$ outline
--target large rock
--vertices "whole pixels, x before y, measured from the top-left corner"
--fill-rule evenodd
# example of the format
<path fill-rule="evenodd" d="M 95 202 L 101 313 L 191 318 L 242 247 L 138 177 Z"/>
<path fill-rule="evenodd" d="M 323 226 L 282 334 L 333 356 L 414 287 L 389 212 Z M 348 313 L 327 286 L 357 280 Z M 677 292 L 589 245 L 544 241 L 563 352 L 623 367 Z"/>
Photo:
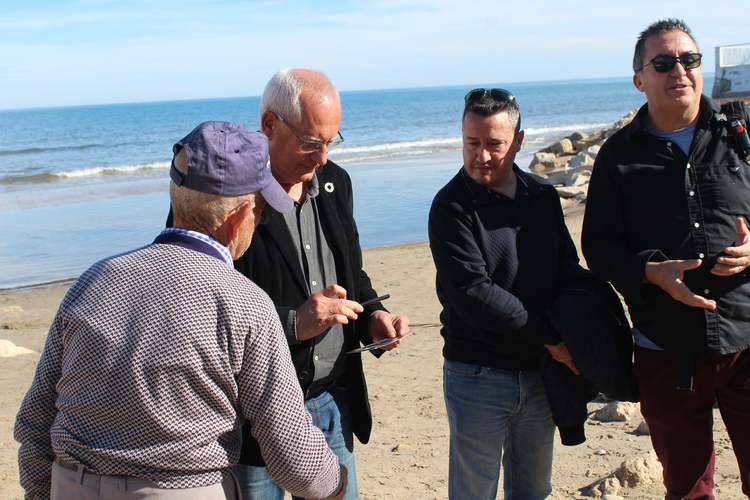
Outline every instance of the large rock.
<path fill-rule="evenodd" d="M 662 472 L 662 467 L 653 450 L 646 455 L 624 461 L 615 471 L 601 478 L 578 491 L 584 496 L 604 499 L 619 495 L 624 488 L 632 488 L 661 482 Z"/>
<path fill-rule="evenodd" d="M 582 199 L 586 197 L 588 188 L 587 184 L 581 186 L 567 186 L 557 187 L 557 191 L 561 198 L 566 199 L 574 198 L 578 199 Z"/>
<path fill-rule="evenodd" d="M 575 156 L 570 160 L 568 164 L 568 168 L 575 169 L 579 169 L 583 167 L 589 168 L 589 169 L 593 168 L 594 162 L 594 158 L 586 152 L 581 152 Z"/>
<path fill-rule="evenodd" d="M 643 456 L 627 460 L 615 471 L 615 475 L 623 486 L 630 487 L 634 487 L 653 484 L 661 481 L 663 468 L 652 449 L 649 453 Z"/>
<path fill-rule="evenodd" d="M 536 152 L 528 168 L 533 172 L 539 173 L 543 173 L 548 170 L 554 169 L 556 164 L 555 162 L 556 158 L 555 154 L 547 152 Z"/>
<path fill-rule="evenodd" d="M 561 169 L 553 171 L 547 173 L 546 180 L 551 184 L 555 186 L 569 186 L 574 184 L 573 176 L 578 171 L 567 169 Z"/>
<path fill-rule="evenodd" d="M 0 339 L 0 358 L 5 358 L 18 356 L 28 354 L 34 354 L 34 351 L 28 349 L 23 347 L 17 346 L 9 340 Z"/>
<path fill-rule="evenodd" d="M 556 155 L 571 154 L 575 151 L 573 144 L 571 140 L 567 138 L 564 138 L 552 144 L 548 150 Z"/>
<path fill-rule="evenodd" d="M 586 149 L 586 153 L 595 158 L 598 154 L 600 150 L 601 146 L 597 144 L 593 144 L 595 145 L 592 145 Z"/>
<path fill-rule="evenodd" d="M 577 186 L 586 184 L 590 181 L 591 170 L 591 166 L 580 166 L 573 168 L 566 166 L 566 167 L 547 172 L 546 177 L 547 182 L 556 186 Z"/>
<path fill-rule="evenodd" d="M 627 421 L 636 415 L 640 413 L 640 408 L 638 403 L 613 401 L 600 408 L 592 417 L 593 420 L 604 422 L 610 422 Z"/>
<path fill-rule="evenodd" d="M 585 147 L 589 140 L 588 135 L 578 131 L 568 136 L 568 140 L 569 138 L 573 144 L 574 149 L 577 151 L 582 151 Z"/>
<path fill-rule="evenodd" d="M 622 488 L 620 481 L 613 473 L 579 490 L 583 496 L 595 498 L 603 498 L 606 496 L 617 495 L 621 492 Z"/>
<path fill-rule="evenodd" d="M 642 420 L 633 432 L 634 434 L 639 435 L 650 435 L 650 430 L 648 425 L 646 421 Z"/>
<path fill-rule="evenodd" d="M 581 186 L 586 185 L 590 182 L 591 174 L 590 170 L 584 169 L 572 175 L 572 186 Z"/>

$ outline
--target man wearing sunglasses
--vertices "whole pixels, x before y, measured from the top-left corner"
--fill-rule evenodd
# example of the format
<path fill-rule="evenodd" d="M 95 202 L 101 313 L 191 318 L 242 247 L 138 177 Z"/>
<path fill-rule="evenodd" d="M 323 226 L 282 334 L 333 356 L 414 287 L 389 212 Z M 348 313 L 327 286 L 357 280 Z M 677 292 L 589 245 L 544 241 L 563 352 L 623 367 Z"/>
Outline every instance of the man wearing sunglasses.
<path fill-rule="evenodd" d="M 272 174 L 295 202 L 295 209 L 288 214 L 275 213 L 261 223 L 247 252 L 235 262 L 235 267 L 261 287 L 272 299 L 282 321 L 299 382 L 305 395 L 305 405 L 341 463 L 348 469 L 348 484 L 343 499 L 358 499 L 353 442 L 353 434 L 364 444 L 369 440 L 372 421 L 360 354 L 345 354 L 361 345 L 390 337 L 402 337 L 409 332 L 409 318 L 387 312 L 379 301 L 363 306 L 359 303 L 378 297 L 363 269 L 357 229 L 353 216 L 352 184 L 346 171 L 328 159 L 329 150 L 344 141 L 340 132 L 341 108 L 338 91 L 326 76 L 316 71 L 301 69 L 286 69 L 274 75 L 265 88 L 260 104 L 260 129 L 268 138 Z M 243 449 L 236 472 L 246 499 L 283 499 L 284 492 L 271 478 L 263 464 L 257 442 L 252 439 L 250 426 L 245 426 Z M 398 341 L 384 349 L 389 350 L 398 345 Z"/>
<path fill-rule="evenodd" d="M 750 232 L 746 224 L 750 209 L 750 167 L 734 148 L 732 132 L 718 105 L 702 93 L 701 54 L 689 29 L 683 21 L 670 19 L 654 23 L 641 33 L 636 44 L 633 64 L 635 85 L 648 99 L 631 123 L 610 138 L 598 154 L 590 184 L 583 228 L 583 251 L 592 272 L 613 283 L 627 301 L 634 324 L 635 369 L 641 392 L 641 410 L 650 428 L 653 446 L 664 468 L 664 481 L 668 498 L 713 498 L 714 447 L 712 436 L 713 405 L 717 401 L 740 467 L 743 493 L 750 495 L 750 308 Z"/>
<path fill-rule="evenodd" d="M 450 428 L 449 498 L 465 500 L 496 499 L 501 457 L 504 471 L 504 499 L 542 500 L 550 494 L 554 425 L 539 365 L 545 346 L 553 357 L 577 374 L 578 369 L 544 312 L 555 300 L 562 282 L 580 271 L 575 248 L 564 222 L 560 201 L 554 188 L 518 168 L 514 161 L 523 141 L 518 103 L 514 95 L 502 89 L 474 89 L 466 95 L 462 121 L 463 167 L 435 196 L 429 215 L 429 241 L 437 272 L 437 295 L 443 307 L 441 319 L 444 342 L 444 393 Z"/>

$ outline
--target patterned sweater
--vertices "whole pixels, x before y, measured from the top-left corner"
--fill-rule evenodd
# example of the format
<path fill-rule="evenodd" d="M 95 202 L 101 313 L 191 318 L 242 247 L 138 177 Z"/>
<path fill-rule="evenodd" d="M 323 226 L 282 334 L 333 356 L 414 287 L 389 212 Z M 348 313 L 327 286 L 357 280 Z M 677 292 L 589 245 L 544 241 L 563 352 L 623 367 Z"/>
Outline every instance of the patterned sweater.
<path fill-rule="evenodd" d="M 55 456 L 100 474 L 130 476 L 153 481 L 162 488 L 198 487 L 221 482 L 239 458 L 242 420 L 248 420 L 273 478 L 282 487 L 298 496 L 327 497 L 337 489 L 340 479 L 338 462 L 304 408 L 303 398 L 291 361 L 288 346 L 272 302 L 256 285 L 212 255 L 170 244 L 154 244 L 100 261 L 85 272 L 67 293 L 51 326 L 32 385 L 22 403 L 16 420 L 15 437 L 21 444 L 19 451 L 20 478 L 28 498 L 49 497 L 51 466 Z"/>

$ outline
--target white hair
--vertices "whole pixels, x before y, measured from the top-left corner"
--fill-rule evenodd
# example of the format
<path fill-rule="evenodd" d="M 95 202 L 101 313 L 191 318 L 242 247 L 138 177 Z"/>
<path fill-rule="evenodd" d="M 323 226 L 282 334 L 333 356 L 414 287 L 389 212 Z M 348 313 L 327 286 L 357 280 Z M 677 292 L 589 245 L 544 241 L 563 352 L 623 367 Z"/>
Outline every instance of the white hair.
<path fill-rule="evenodd" d="M 215 230 L 219 228 L 226 218 L 227 214 L 245 201 L 255 202 L 256 193 L 252 193 L 239 196 L 224 196 L 201 192 L 183 186 L 179 186 L 171 180 L 170 185 L 170 199 L 173 211 L 174 220 L 180 222 L 180 227 L 212 235 Z M 178 152 L 174 159 L 175 168 L 184 174 L 188 173 L 187 160 L 184 148 Z"/>
<path fill-rule="evenodd" d="M 304 80 L 295 73 L 294 69 L 290 68 L 286 68 L 274 74 L 265 87 L 263 94 L 260 101 L 259 116 L 261 122 L 264 113 L 268 111 L 280 114 L 283 119 L 291 121 L 293 123 L 299 123 L 302 116 L 300 99 L 304 86 Z"/>

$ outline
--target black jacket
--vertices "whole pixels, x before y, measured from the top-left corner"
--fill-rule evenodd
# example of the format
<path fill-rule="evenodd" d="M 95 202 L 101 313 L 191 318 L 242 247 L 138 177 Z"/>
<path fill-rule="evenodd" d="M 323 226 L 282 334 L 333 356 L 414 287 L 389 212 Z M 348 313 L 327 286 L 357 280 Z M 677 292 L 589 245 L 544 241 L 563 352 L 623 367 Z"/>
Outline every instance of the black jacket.
<path fill-rule="evenodd" d="M 543 343 L 556 343 L 560 340 L 543 312 L 551 306 L 564 282 L 581 272 L 575 247 L 565 225 L 558 194 L 553 187 L 514 167 L 519 180 L 516 198 L 511 199 L 479 185 L 461 169 L 435 196 L 429 215 L 429 241 L 437 272 L 437 295 L 443 307 L 441 317 L 445 359 L 510 370 L 537 368 Z"/>
<path fill-rule="evenodd" d="M 587 418 L 587 404 L 600 392 L 615 400 L 638 402 L 638 390 L 632 368 L 633 342 L 630 328 L 619 298 L 610 285 L 597 279 L 590 273 L 585 273 L 569 283 L 562 289 L 549 313 L 550 321 L 565 343 L 582 375 L 577 377 L 564 365 L 554 362 L 547 351 L 543 352 L 542 373 L 552 413 L 564 445 L 580 444 L 585 440 L 584 425 Z"/>
<path fill-rule="evenodd" d="M 722 121 L 719 108 L 712 100 L 703 96 L 694 138 L 687 157 L 678 146 L 650 134 L 644 129 L 649 108 L 645 104 L 631 123 L 615 134 L 604 144 L 597 157 L 590 184 L 582 234 L 583 251 L 591 270 L 602 279 L 612 282 L 627 302 L 635 327 L 661 348 L 678 353 L 688 363 L 703 350 L 709 349 L 723 354 L 737 352 L 750 347 L 750 274 L 746 271 L 730 277 L 715 276 L 709 272 L 726 247 L 733 246 L 736 238 L 735 220 L 737 216 L 750 217 L 750 166 L 736 154 L 726 121 Z M 674 300 L 657 286 L 644 282 L 645 265 L 649 261 L 704 258 L 701 268 L 685 273 L 685 283 L 694 292 L 716 300 L 718 307 L 713 311 L 688 306 Z"/>
<path fill-rule="evenodd" d="M 321 187 L 317 200 L 323 234 L 334 256 L 339 284 L 347 290 L 347 297 L 358 302 L 377 297 L 369 278 L 363 269 L 358 232 L 353 216 L 352 188 L 349 176 L 342 168 L 330 161 L 316 173 Z M 276 213 L 266 222 L 257 227 L 250 246 L 246 253 L 235 262 L 235 268 L 259 285 L 270 297 L 277 307 L 296 308 L 310 298 L 295 246 L 283 217 Z M 345 374 L 337 383 L 348 388 L 353 419 L 353 431 L 362 443 L 368 443 L 372 425 L 372 419 L 360 354 L 346 356 L 347 362 Z M 313 380 L 312 359 L 314 348 L 320 337 L 290 345 L 291 356 L 303 391 L 307 390 Z M 345 352 L 358 347 L 360 342 L 370 344 L 367 321 L 371 313 L 383 308 L 380 303 L 366 307 L 357 321 L 344 326 Z M 247 424 L 243 430 L 243 448 L 239 463 L 250 464 L 263 464 L 258 447 Z"/>

